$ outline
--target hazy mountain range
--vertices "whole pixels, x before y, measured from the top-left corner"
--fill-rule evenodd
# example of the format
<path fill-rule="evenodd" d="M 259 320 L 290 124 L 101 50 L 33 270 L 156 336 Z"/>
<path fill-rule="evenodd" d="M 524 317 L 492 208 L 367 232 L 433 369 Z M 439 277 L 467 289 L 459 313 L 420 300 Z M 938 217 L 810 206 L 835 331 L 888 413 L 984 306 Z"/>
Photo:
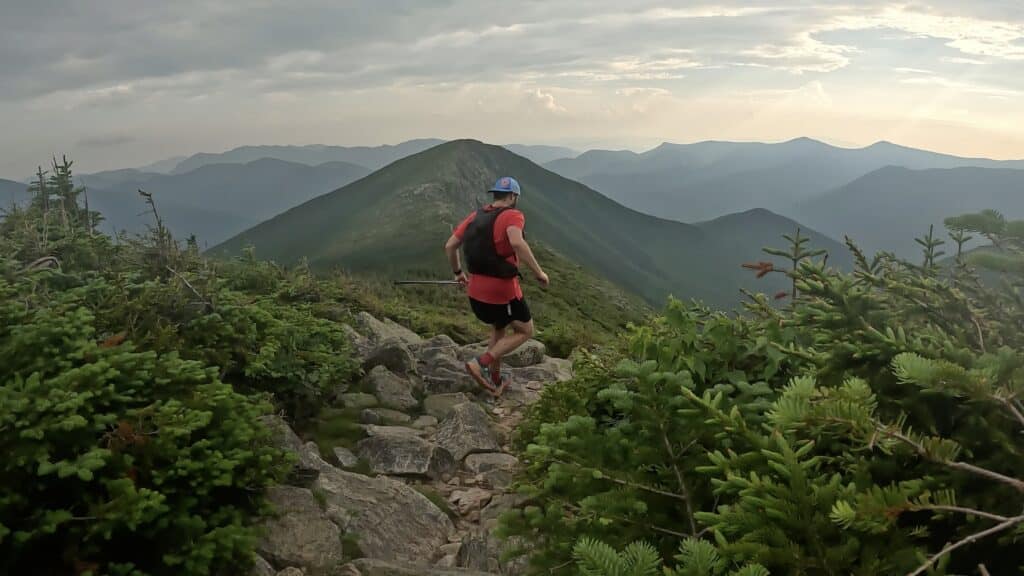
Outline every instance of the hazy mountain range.
<path fill-rule="evenodd" d="M 886 167 L 867 174 L 844 186 L 796 206 L 795 213 L 800 221 L 840 239 L 846 234 L 869 252 L 888 250 L 906 257 L 915 257 L 921 252 L 913 238 L 926 235 L 930 225 L 935 225 L 936 232 L 946 237 L 942 224 L 946 217 L 993 208 L 1012 218 L 1024 217 L 1024 170 L 965 167 L 946 169 L 912 170 L 900 167 Z"/>
<path fill-rule="evenodd" d="M 887 166 L 898 166 L 914 169 L 952 168 L 965 166 L 1024 169 L 1024 161 L 998 161 L 950 156 L 881 142 L 862 148 L 839 148 L 806 137 L 776 144 L 709 141 L 683 145 L 666 143 L 641 154 L 627 151 L 589 151 L 575 158 L 549 162 L 546 167 L 569 178 L 575 179 L 630 207 L 646 212 L 684 221 L 698 221 L 754 207 L 766 208 L 789 216 L 796 216 L 794 205 L 844 185 L 865 174 Z"/>
<path fill-rule="evenodd" d="M 316 266 L 394 273 L 415 268 L 443 273 L 444 263 L 436 244 L 457 220 L 482 199 L 487 182 L 501 174 L 515 174 L 523 183 L 531 230 L 546 245 L 576 263 L 654 302 L 669 293 L 720 303 L 734 301 L 738 286 L 771 290 L 772 282 L 753 282 L 737 265 L 760 257 L 759 248 L 782 243 L 780 236 L 800 226 L 815 231 L 815 244 L 832 249 L 834 262 L 844 263 L 839 240 L 848 235 L 869 251 L 892 250 L 903 257 L 916 258 L 919 250 L 913 239 L 949 216 L 993 207 L 1011 217 L 1024 217 L 1024 161 L 999 161 L 943 155 L 882 142 L 863 148 L 840 148 L 805 138 L 774 144 L 725 142 L 662 145 L 644 153 L 593 150 L 578 155 L 569 148 L 510 144 L 499 148 L 471 141 L 416 140 L 392 146 L 362 147 L 306 146 L 255 146 L 162 161 L 146 167 L 82 175 L 77 178 L 89 188 L 90 206 L 105 213 L 104 231 L 140 232 L 153 222 L 137 190 L 153 193 L 162 218 L 179 239 L 195 233 L 202 246 L 212 246 L 240 234 L 224 247 L 233 252 L 246 242 L 255 243 L 261 255 L 287 261 L 308 256 Z M 27 199 L 27 184 L 0 179 L 0 206 Z"/>
<path fill-rule="evenodd" d="M 521 206 L 527 217 L 527 236 L 615 283 L 656 303 L 670 293 L 723 306 L 737 303 L 740 287 L 771 292 L 783 286 L 783 277 L 758 281 L 740 264 L 764 258 L 761 247 L 781 244 L 780 234 L 794 231 L 799 224 L 761 209 L 695 225 L 652 217 L 625 207 L 579 183 L 567 179 L 505 149 L 469 140 L 448 142 L 394 163 L 363 179 L 291 209 L 211 250 L 215 253 L 235 253 L 252 244 L 258 256 L 290 264 L 306 257 L 313 267 L 324 269 L 335 267 L 395 275 L 424 270 L 446 277 L 447 269 L 441 246 L 455 224 L 484 200 L 485 185 L 503 174 L 514 174 L 525 189 Z M 838 264 L 848 257 L 836 242 L 811 232 L 815 245 L 835 251 Z"/>

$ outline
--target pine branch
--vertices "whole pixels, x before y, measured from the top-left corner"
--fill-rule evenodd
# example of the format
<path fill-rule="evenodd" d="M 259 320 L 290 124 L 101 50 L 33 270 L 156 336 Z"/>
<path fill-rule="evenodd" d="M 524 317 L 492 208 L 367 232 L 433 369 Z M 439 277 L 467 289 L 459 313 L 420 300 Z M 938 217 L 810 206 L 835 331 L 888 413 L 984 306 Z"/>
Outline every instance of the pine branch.
<path fill-rule="evenodd" d="M 1001 397 L 992 394 L 990 397 L 1006 407 L 1016 418 L 1020 422 L 1023 427 L 1024 425 L 1024 413 L 1015 404 L 1012 399 L 1001 398 Z"/>
<path fill-rule="evenodd" d="M 610 476 L 604 471 L 599 469 L 586 466 L 578 463 L 555 459 L 552 462 L 568 466 L 574 466 L 580 470 L 597 472 L 601 475 L 596 479 L 606 480 L 615 484 L 671 498 L 683 501 L 689 506 L 686 495 L 678 494 L 635 482 L 621 479 Z"/>
<path fill-rule="evenodd" d="M 956 512 L 968 515 L 972 515 L 997 521 L 1008 521 L 1008 517 L 987 512 L 980 510 L 956 506 L 942 505 L 913 505 L 909 510 L 916 511 Z"/>
<path fill-rule="evenodd" d="M 976 466 L 965 462 L 953 460 L 935 458 L 923 445 L 902 433 L 884 426 L 880 422 L 876 422 L 876 428 L 882 434 L 898 440 L 912 447 L 917 453 L 926 458 L 951 468 L 957 469 L 988 478 L 1008 485 L 1024 493 L 1024 481 L 1001 474 L 997 472 Z"/>
<path fill-rule="evenodd" d="M 698 531 L 696 526 L 690 494 L 682 473 L 677 464 L 675 452 L 669 440 L 666 432 L 664 426 L 661 426 L 661 433 L 664 444 L 669 456 L 672 468 L 673 469 L 679 485 L 685 505 L 687 518 L 690 525 L 691 535 L 696 536 Z"/>
<path fill-rule="evenodd" d="M 634 525 L 667 535 L 685 539 L 692 538 L 692 535 L 655 525 L 645 523 L 625 517 L 601 513 L 600 515 L 606 518 Z M 594 512 L 585 510 L 577 505 L 565 501 L 561 503 L 568 509 L 578 513 L 582 513 L 597 514 Z"/>
<path fill-rule="evenodd" d="M 972 534 L 954 543 L 949 544 L 912 572 L 906 576 L 918 576 L 924 573 L 940 559 L 957 549 L 989 536 L 996 534 L 1012 527 L 1018 524 L 1024 523 L 1024 515 L 1008 518 L 1003 522 L 983 531 Z"/>

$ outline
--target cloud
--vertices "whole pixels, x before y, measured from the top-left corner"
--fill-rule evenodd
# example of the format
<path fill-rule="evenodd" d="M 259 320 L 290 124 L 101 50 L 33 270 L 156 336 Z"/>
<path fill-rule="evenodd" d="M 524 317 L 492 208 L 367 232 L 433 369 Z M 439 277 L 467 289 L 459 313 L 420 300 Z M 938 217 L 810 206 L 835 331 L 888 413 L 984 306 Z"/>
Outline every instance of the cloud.
<path fill-rule="evenodd" d="M 761 0 L 631 0 L 565 0 L 518 3 L 511 13 L 505 0 L 376 0 L 372 2 L 339 2 L 335 0 L 103 0 L 35 0 L 5 3 L 0 26 L 0 123 L 5 126 L 4 149 L 27 155 L 30 141 L 49 154 L 48 133 L 63 133 L 73 143 L 124 125 L 147 126 L 156 137 L 130 149 L 141 154 L 156 140 L 177 138 L 178 149 L 160 148 L 160 155 L 273 139 L 275 134 L 310 142 L 320 134 L 360 142 L 361 135 L 430 136 L 462 126 L 457 119 L 474 114 L 532 115 L 544 140 L 558 139 L 571 121 L 590 131 L 603 130 L 602 120 L 611 117 L 627 122 L 640 116 L 648 123 L 628 129 L 654 141 L 671 138 L 670 126 L 686 131 L 678 119 L 695 100 L 713 111 L 723 98 L 746 93 L 728 119 L 762 118 L 760 107 L 783 101 L 821 109 L 843 108 L 875 115 L 878 105 L 859 96 L 887 92 L 881 108 L 897 110 L 888 97 L 910 107 L 928 85 L 955 99 L 955 108 L 972 110 L 972 120 L 998 116 L 1002 127 L 1021 116 L 1008 108 L 981 110 L 995 99 L 1024 90 L 1024 13 L 1019 2 L 1000 0 L 859 1 Z"/>
<path fill-rule="evenodd" d="M 527 92 L 527 99 L 533 109 L 539 109 L 549 113 L 558 114 L 563 114 L 568 111 L 558 103 L 554 95 L 550 92 L 546 92 L 538 89 Z"/>
<path fill-rule="evenodd" d="M 968 55 L 993 57 L 1009 60 L 1024 60 L 1024 23 L 1007 20 L 997 20 L 916 10 L 906 6 L 890 6 L 874 13 L 836 17 L 822 29 L 844 29 L 853 30 L 874 28 L 900 30 L 917 37 L 947 40 L 946 45 Z"/>

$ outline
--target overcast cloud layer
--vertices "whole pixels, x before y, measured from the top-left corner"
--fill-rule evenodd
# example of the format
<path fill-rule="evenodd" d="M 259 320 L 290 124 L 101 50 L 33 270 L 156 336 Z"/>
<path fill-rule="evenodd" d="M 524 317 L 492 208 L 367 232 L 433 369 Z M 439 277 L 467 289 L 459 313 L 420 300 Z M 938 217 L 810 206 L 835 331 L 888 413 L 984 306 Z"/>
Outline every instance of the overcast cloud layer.
<path fill-rule="evenodd" d="M 472 137 L 490 141 L 643 148 L 665 141 L 687 142 L 705 139 L 780 140 L 806 135 L 843 145 L 865 145 L 880 139 L 966 155 L 1024 157 L 1024 2 L 1007 0 L 913 3 L 718 2 L 711 4 L 645 1 L 323 0 L 0 0 L 0 177 L 21 178 L 52 153 L 69 153 L 85 171 L 137 165 L 172 155 L 221 150 L 243 144 L 381 144 L 417 137 Z"/>

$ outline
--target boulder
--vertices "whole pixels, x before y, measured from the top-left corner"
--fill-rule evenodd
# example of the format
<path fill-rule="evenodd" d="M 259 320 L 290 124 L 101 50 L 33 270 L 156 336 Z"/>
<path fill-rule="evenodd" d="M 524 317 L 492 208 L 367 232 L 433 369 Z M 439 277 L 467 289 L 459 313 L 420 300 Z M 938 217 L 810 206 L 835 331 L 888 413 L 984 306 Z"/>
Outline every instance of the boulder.
<path fill-rule="evenodd" d="M 419 361 L 425 364 L 432 364 L 449 360 L 456 360 L 458 345 L 451 338 L 446 335 L 439 335 L 425 341 L 414 349 Z"/>
<path fill-rule="evenodd" d="M 333 452 L 341 467 L 346 468 L 350 468 L 355 467 L 358 463 L 358 457 L 348 449 L 343 447 L 334 447 Z"/>
<path fill-rule="evenodd" d="M 565 381 L 572 378 L 572 363 L 568 360 L 553 358 L 548 358 L 541 363 L 530 366 L 515 369 L 514 373 L 517 380 L 525 382 L 538 382 L 544 384 L 560 381 Z"/>
<path fill-rule="evenodd" d="M 481 521 L 487 529 L 492 529 L 496 526 L 501 515 L 508 511 L 522 507 L 527 501 L 526 497 L 522 495 L 514 493 L 505 493 L 493 496 L 490 502 L 483 510 L 481 514 Z"/>
<path fill-rule="evenodd" d="M 302 487 L 308 487 L 316 478 L 323 464 L 323 460 L 319 456 L 318 451 L 310 452 L 300 439 L 286 422 L 280 416 L 270 415 L 261 417 L 261 421 L 271 430 L 274 445 L 281 449 L 295 454 L 298 458 L 289 474 L 285 480 L 286 484 Z"/>
<path fill-rule="evenodd" d="M 438 418 L 430 415 L 424 415 L 415 419 L 411 424 L 412 427 L 421 430 L 429 428 L 435 428 L 438 424 Z"/>
<path fill-rule="evenodd" d="M 458 566 L 466 569 L 486 571 L 508 575 L 525 574 L 528 566 L 528 556 L 514 553 L 524 551 L 524 542 L 517 538 L 511 538 L 506 541 L 498 539 L 485 531 L 476 531 L 466 534 L 463 538 L 456 560 Z M 504 558 L 509 552 L 513 553 L 511 558 Z"/>
<path fill-rule="evenodd" d="M 294 567 L 288 567 L 283 570 L 279 571 L 275 576 L 305 576 L 305 573 L 301 569 Z"/>
<path fill-rule="evenodd" d="M 383 419 L 375 410 L 367 408 L 362 410 L 359 417 L 359 422 L 363 424 L 382 425 L 383 423 Z"/>
<path fill-rule="evenodd" d="M 405 435 L 415 437 L 424 437 L 424 431 L 408 427 L 396 426 L 365 425 L 364 429 L 368 437 L 392 435 Z"/>
<path fill-rule="evenodd" d="M 431 567 L 404 564 L 392 561 L 369 558 L 361 558 L 344 566 L 338 576 L 497 576 L 490 573 L 455 568 Z"/>
<path fill-rule="evenodd" d="M 419 403 L 413 395 L 413 386 L 411 382 L 396 375 L 383 366 L 377 366 L 367 374 L 364 381 L 365 385 L 379 401 L 383 407 L 406 411 L 417 407 Z"/>
<path fill-rule="evenodd" d="M 479 405 L 470 402 L 455 405 L 449 414 L 439 425 L 435 438 L 438 444 L 449 451 L 456 461 L 461 462 L 468 454 L 484 452 L 496 452 L 500 450 L 500 446 L 492 429 L 490 419 Z"/>
<path fill-rule="evenodd" d="M 456 565 L 463 568 L 485 571 L 491 569 L 491 559 L 489 555 L 488 537 L 486 533 L 470 533 L 464 537 L 456 557 Z M 497 563 L 495 558 L 493 569 L 497 569 Z"/>
<path fill-rule="evenodd" d="M 486 490 L 474 487 L 463 490 L 457 490 L 453 491 L 448 500 L 461 516 L 466 516 L 475 511 L 481 511 L 490 501 L 492 497 L 492 493 Z"/>
<path fill-rule="evenodd" d="M 423 401 L 423 408 L 425 413 L 441 420 L 447 416 L 455 405 L 471 401 L 464 393 L 444 393 L 442 394 L 436 394 L 425 397 Z"/>
<path fill-rule="evenodd" d="M 341 533 L 337 525 L 328 518 L 309 489 L 287 486 L 277 486 L 269 489 L 267 493 L 269 502 L 278 513 L 264 522 L 264 537 L 258 547 L 258 552 L 272 564 L 280 566 L 302 566 L 314 574 L 322 574 L 333 568 L 342 560 Z"/>
<path fill-rule="evenodd" d="M 276 576 L 276 571 L 265 559 L 258 555 L 256 555 L 254 559 L 254 563 L 249 576 Z"/>
<path fill-rule="evenodd" d="M 394 475 L 419 475 L 436 479 L 446 474 L 451 474 L 455 468 L 455 462 L 448 451 L 422 438 L 404 433 L 381 434 L 359 441 L 356 446 L 356 453 L 370 464 L 372 470 L 376 473 Z"/>
<path fill-rule="evenodd" d="M 350 326 L 346 324 L 342 324 L 342 331 L 344 332 L 358 357 L 362 359 L 366 359 L 373 347 L 373 345 L 368 338 L 365 337 Z"/>
<path fill-rule="evenodd" d="M 434 367 L 429 373 L 425 373 L 421 376 L 424 394 L 429 395 L 464 392 L 472 393 L 480 390 L 479 385 L 460 366 L 458 370 L 454 370 L 442 367 Z"/>
<path fill-rule="evenodd" d="M 374 395 L 366 393 L 346 393 L 339 396 L 341 402 L 344 407 L 356 409 L 369 408 L 377 406 L 380 403 Z"/>
<path fill-rule="evenodd" d="M 546 349 L 544 344 L 536 340 L 531 339 L 512 352 L 502 358 L 503 364 L 512 367 L 523 367 L 537 365 L 544 361 L 545 357 Z"/>
<path fill-rule="evenodd" d="M 360 414 L 360 421 L 364 424 L 391 425 L 405 425 L 411 423 L 412 419 L 409 415 L 399 411 L 385 408 L 368 409 L 363 410 Z"/>
<path fill-rule="evenodd" d="M 327 514 L 344 532 L 359 535 L 359 549 L 368 557 L 392 559 L 417 564 L 427 564 L 439 546 L 447 543 L 455 528 L 448 516 L 427 498 L 409 486 L 384 476 L 369 477 L 332 468 L 322 472 L 315 485 L 325 497 Z"/>
<path fill-rule="evenodd" d="M 408 345 L 418 345 L 424 342 L 422 338 L 410 330 L 388 319 L 380 320 L 365 312 L 360 312 L 356 317 L 356 323 L 359 331 L 373 343 L 379 343 L 390 338 L 395 338 L 402 341 Z"/>
<path fill-rule="evenodd" d="M 397 338 L 389 338 L 377 344 L 364 361 L 362 365 L 363 369 L 368 371 L 378 366 L 383 366 L 396 374 L 408 374 L 416 371 L 416 361 L 407 344 Z"/>
<path fill-rule="evenodd" d="M 464 466 L 471 474 L 481 476 L 486 483 L 494 488 L 505 488 L 510 485 L 519 465 L 518 459 L 511 455 L 503 453 L 482 453 L 468 455 L 464 461 Z"/>

